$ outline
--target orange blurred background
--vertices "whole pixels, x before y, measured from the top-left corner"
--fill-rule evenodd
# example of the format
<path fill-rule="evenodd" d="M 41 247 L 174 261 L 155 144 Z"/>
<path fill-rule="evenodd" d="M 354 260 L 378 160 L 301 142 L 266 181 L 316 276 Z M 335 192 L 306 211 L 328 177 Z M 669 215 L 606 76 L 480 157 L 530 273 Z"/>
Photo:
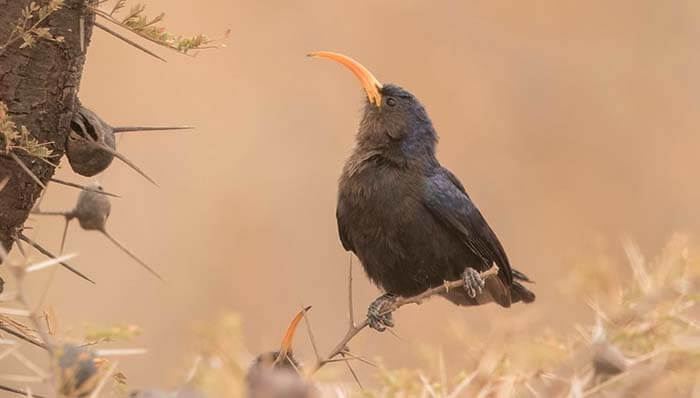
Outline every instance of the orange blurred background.
<path fill-rule="evenodd" d="M 628 235 L 654 256 L 674 231 L 695 232 L 700 227 L 698 171 L 700 76 L 700 2 L 619 1 L 437 2 L 398 0 L 380 2 L 274 1 L 260 2 L 147 0 L 148 14 L 167 13 L 165 24 L 172 32 L 203 33 L 216 37 L 231 29 L 226 49 L 202 51 L 195 59 L 155 48 L 169 63 L 161 63 L 96 30 L 89 51 L 80 91 L 81 101 L 114 125 L 143 124 L 191 124 L 198 128 L 192 132 L 131 134 L 120 139 L 118 148 L 160 183 L 158 190 L 118 161 L 99 178 L 106 190 L 124 195 L 115 201 L 107 229 L 166 277 L 163 286 L 101 236 L 71 226 L 66 250 L 81 253 L 72 263 L 98 281 L 94 287 L 61 270 L 47 300 L 55 306 L 63 332 L 85 325 L 139 324 L 145 332 L 133 345 L 149 348 L 146 356 L 119 359 L 131 387 L 174 386 L 197 346 L 192 324 L 215 319 L 222 311 L 241 314 L 247 345 L 253 353 L 276 348 L 286 325 L 302 303 L 314 305 L 311 315 L 319 345 L 325 353 L 338 340 L 346 325 L 346 275 L 349 258 L 337 238 L 335 215 L 337 179 L 352 146 L 363 102 L 363 91 L 350 73 L 334 64 L 304 57 L 313 49 L 345 52 L 367 66 L 382 82 L 394 82 L 413 92 L 427 108 L 440 135 L 439 159 L 460 177 L 505 246 L 513 263 L 536 281 L 537 303 L 505 310 L 492 306 L 465 310 L 437 298 L 420 307 L 407 307 L 395 315 L 399 337 L 367 331 L 352 343 L 353 350 L 368 356 L 381 356 L 390 367 L 422 365 L 420 346 L 442 347 L 455 367 L 465 355 L 454 330 L 472 330 L 483 336 L 474 345 L 494 343 L 507 334 L 538 333 L 547 328 L 571 331 L 571 320 L 590 316 L 583 297 L 571 294 L 558 283 L 574 269 L 604 256 L 621 257 L 620 238 Z M 34 237 L 52 250 L 58 250 L 63 220 L 33 217 Z M 360 316 L 378 293 L 356 265 L 355 304 Z M 42 210 L 69 209 L 78 192 L 51 186 L 43 202 Z M 309 363 L 314 357 L 303 332 L 298 339 L 298 355 Z M 83 182 L 64 161 L 57 177 Z M 46 279 L 35 277 L 31 288 L 38 292 Z"/>

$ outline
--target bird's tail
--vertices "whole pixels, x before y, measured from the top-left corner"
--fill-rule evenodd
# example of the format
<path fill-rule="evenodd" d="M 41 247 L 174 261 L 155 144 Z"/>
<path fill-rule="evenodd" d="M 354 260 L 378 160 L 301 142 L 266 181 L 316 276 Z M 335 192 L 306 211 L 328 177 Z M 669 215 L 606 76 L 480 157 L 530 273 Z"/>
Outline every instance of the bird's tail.
<path fill-rule="evenodd" d="M 489 294 L 493 300 L 500 305 L 507 308 L 513 303 L 512 294 L 504 284 L 499 277 L 492 276 L 485 279 L 485 289 Z"/>
<path fill-rule="evenodd" d="M 530 280 L 526 275 L 519 271 L 515 269 L 512 269 L 512 273 L 514 280 L 517 280 L 526 282 L 530 283 L 534 283 L 534 281 Z"/>
<path fill-rule="evenodd" d="M 519 302 L 528 303 L 535 301 L 536 295 L 531 291 L 517 281 L 514 281 L 511 287 L 511 298 L 513 303 Z"/>
<path fill-rule="evenodd" d="M 536 298 L 536 295 L 522 284 L 521 285 L 520 281 L 524 282 L 535 283 L 526 276 L 526 275 L 521 272 L 517 270 L 513 269 L 512 271 L 514 279 L 513 283 L 511 287 L 511 298 L 513 303 L 519 302 L 528 303 L 534 302 Z"/>

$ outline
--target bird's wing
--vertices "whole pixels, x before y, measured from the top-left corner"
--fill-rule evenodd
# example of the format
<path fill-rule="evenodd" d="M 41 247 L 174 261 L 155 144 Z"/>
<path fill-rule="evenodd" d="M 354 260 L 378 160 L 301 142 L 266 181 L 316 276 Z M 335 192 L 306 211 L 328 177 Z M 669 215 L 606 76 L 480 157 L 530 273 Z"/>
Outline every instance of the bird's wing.
<path fill-rule="evenodd" d="M 339 236 L 342 244 L 345 250 L 354 252 L 354 248 L 351 242 L 348 238 L 346 230 L 345 225 L 347 221 L 347 217 L 344 210 L 344 201 L 340 200 L 337 207 L 336 211 L 336 215 L 338 231 Z"/>
<path fill-rule="evenodd" d="M 512 283 L 512 274 L 511 267 L 505 252 L 500 242 L 478 209 L 470 199 L 459 180 L 450 171 L 443 168 L 440 172 L 428 178 L 424 199 L 424 204 L 435 218 L 458 234 L 463 242 L 476 254 L 483 258 L 489 264 L 494 262 L 498 265 L 500 277 L 509 287 Z"/>

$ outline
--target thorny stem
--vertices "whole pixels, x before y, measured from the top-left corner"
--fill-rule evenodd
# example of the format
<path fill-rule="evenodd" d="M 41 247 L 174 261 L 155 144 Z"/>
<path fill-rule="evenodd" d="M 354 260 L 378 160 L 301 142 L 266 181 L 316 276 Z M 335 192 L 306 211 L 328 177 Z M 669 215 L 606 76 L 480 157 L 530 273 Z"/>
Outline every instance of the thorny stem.
<path fill-rule="evenodd" d="M 148 265 L 140 259 L 122 244 L 116 239 L 108 233 L 104 228 L 99 231 L 105 236 L 115 245 L 125 253 L 140 264 L 143 267 L 153 275 L 159 279 L 163 282 L 165 282 L 161 275 Z"/>
<path fill-rule="evenodd" d="M 130 167 L 145 178 L 150 182 L 157 187 L 159 187 L 157 183 L 137 166 L 132 162 L 125 156 L 117 151 L 103 144 L 93 140 L 87 141 L 94 145 L 98 148 L 108 153 L 117 158 L 124 163 Z"/>
<path fill-rule="evenodd" d="M 54 178 L 53 177 L 48 180 L 50 181 L 59 184 L 68 186 L 76 188 L 84 191 L 93 192 L 104 195 L 118 198 L 121 196 L 114 194 L 89 188 L 83 185 Z"/>
<path fill-rule="evenodd" d="M 166 131 L 179 130 L 194 129 L 190 126 L 119 126 L 112 129 L 114 133 L 136 132 L 157 131 Z"/>
<path fill-rule="evenodd" d="M 27 243 L 34 248 L 44 255 L 52 259 L 57 258 L 53 254 L 31 239 L 25 235 L 21 233 L 17 235 L 15 240 L 17 241 L 21 240 Z M 59 264 L 76 275 L 93 284 L 96 282 L 81 272 L 64 262 L 60 262 Z M 59 215 L 67 215 L 64 213 L 62 214 L 56 214 Z M 47 214 L 45 213 L 39 213 L 42 214 Z"/>
<path fill-rule="evenodd" d="M 54 363 L 54 349 L 49 336 L 43 329 L 40 321 L 35 312 L 30 307 L 24 293 L 24 279 L 25 273 L 23 269 L 17 269 L 15 272 L 15 277 L 17 281 L 17 301 L 22 305 L 31 313 L 29 317 L 41 339 L 44 343 L 49 356 L 51 366 L 53 369 Z M 50 386 L 55 385 L 54 381 L 53 370 L 47 377 Z M 57 392 L 51 387 L 51 396 L 55 397 Z"/>
<path fill-rule="evenodd" d="M 43 183 L 21 160 L 18 156 L 11 152 L 9 153 L 12 158 L 20 167 L 26 173 L 40 186 L 44 189 L 46 189 L 46 187 Z"/>
<path fill-rule="evenodd" d="M 95 20 L 94 25 L 95 26 L 123 41 L 132 46 L 160 60 L 160 61 L 167 62 L 167 61 L 153 52 L 149 50 L 135 42 L 131 40 L 111 29 L 103 25 L 96 21 Z"/>
<path fill-rule="evenodd" d="M 352 274 L 353 264 L 352 262 L 353 258 L 351 253 L 350 255 L 349 264 L 348 287 L 348 301 L 349 323 L 349 327 L 351 328 L 355 327 L 354 311 L 353 296 L 353 279 Z"/>
<path fill-rule="evenodd" d="M 25 289 L 26 265 L 22 266 L 10 264 L 12 272 L 16 280 L 17 290 L 15 297 L 16 301 L 26 309 L 29 313 L 29 317 L 41 340 L 42 344 L 41 346 L 47 350 L 52 371 L 41 377 L 46 381 L 52 386 L 56 385 L 55 384 L 53 368 L 56 364 L 54 346 L 50 336 L 43 328 L 40 319 L 37 315 L 37 309 L 32 310 L 25 295 Z M 3 262 L 7 260 L 8 254 L 0 245 L 0 258 Z M 56 392 L 54 388 L 50 388 L 50 397 L 56 397 Z"/>
<path fill-rule="evenodd" d="M 62 216 L 67 218 L 70 217 L 72 218 L 72 211 L 68 212 L 61 211 L 55 212 L 37 211 L 33 211 L 30 213 L 40 215 L 58 216 Z"/>
<path fill-rule="evenodd" d="M 31 338 L 11 329 L 6 326 L 0 321 L 0 330 L 1 330 L 11 335 L 27 342 L 40 348 L 45 349 L 49 348 L 42 342 L 37 341 Z"/>
<path fill-rule="evenodd" d="M 364 388 L 361 382 L 360 381 L 358 376 L 352 367 L 349 361 L 346 360 L 345 363 L 347 367 L 356 382 L 362 391 Z M 341 356 L 345 359 L 347 354 L 345 352 L 341 352 Z"/>
<path fill-rule="evenodd" d="M 382 314 L 392 313 L 404 306 L 408 304 L 420 304 L 425 300 L 435 295 L 448 292 L 451 289 L 462 287 L 464 284 L 464 280 L 446 282 L 442 285 L 429 289 L 422 293 L 415 296 L 404 298 L 400 298 L 393 302 Z M 347 344 L 369 324 L 369 319 L 365 318 L 361 323 L 356 325 L 351 321 L 349 327 L 344 336 L 324 359 L 319 360 L 311 369 L 309 374 L 314 374 L 322 367 L 337 356 L 348 351 L 346 349 Z M 479 273 L 482 279 L 498 274 L 498 266 L 494 264 L 489 270 Z M 352 290 L 348 296 L 352 302 Z M 351 273 L 349 278 L 351 280 Z"/>
<path fill-rule="evenodd" d="M 41 398 L 45 398 L 42 396 L 37 394 L 31 393 L 31 394 L 27 391 L 22 390 L 13 388 L 8 386 L 0 385 L 0 391 L 5 391 L 17 394 L 26 397 Z"/>
<path fill-rule="evenodd" d="M 34 326 L 41 339 L 44 343 L 46 349 L 52 357 L 53 355 L 53 348 L 50 342 L 50 338 L 43 329 L 39 320 L 39 319 L 29 305 L 24 294 L 23 270 L 18 271 L 18 273 L 23 273 L 17 276 L 17 295 L 16 299 L 29 312 L 29 318 Z"/>
<path fill-rule="evenodd" d="M 306 329 L 307 327 L 307 332 L 312 345 L 313 350 L 317 360 L 321 360 L 320 354 L 318 350 L 314 334 L 313 333 L 311 326 L 310 321 L 307 315 L 306 307 L 302 304 L 302 312 L 305 323 Z"/>
<path fill-rule="evenodd" d="M 63 232 L 61 240 L 61 242 L 59 254 L 60 255 L 63 253 L 65 246 L 66 239 L 69 225 L 71 220 L 67 217 L 66 216 L 65 220 Z"/>
<path fill-rule="evenodd" d="M 190 55 L 167 43 L 159 41 L 134 29 L 122 22 L 114 18 L 114 16 L 94 6 L 88 6 L 95 14 L 102 17 L 108 21 L 130 31 L 131 32 L 147 40 L 160 46 L 168 48 L 181 54 Z M 191 50 L 200 50 L 212 48 L 216 48 L 219 46 L 211 45 L 205 45 L 213 41 L 208 40 L 197 48 L 191 48 Z M 126 21 L 134 15 L 129 15 L 122 20 Z M 158 58 L 162 60 L 159 56 Z"/>

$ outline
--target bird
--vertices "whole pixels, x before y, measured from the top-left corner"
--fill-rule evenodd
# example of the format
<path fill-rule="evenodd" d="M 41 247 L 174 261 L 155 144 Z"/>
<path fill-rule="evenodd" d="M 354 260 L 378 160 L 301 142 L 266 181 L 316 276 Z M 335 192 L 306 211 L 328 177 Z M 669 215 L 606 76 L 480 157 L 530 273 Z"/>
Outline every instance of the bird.
<path fill-rule="evenodd" d="M 455 174 L 440 164 L 435 153 L 438 136 L 426 109 L 414 94 L 395 84 L 382 84 L 359 62 L 343 54 L 318 50 L 307 56 L 335 61 L 347 68 L 358 78 L 367 95 L 353 150 L 346 162 L 339 179 L 336 214 L 339 237 L 344 248 L 357 256 L 370 280 L 385 292 L 369 306 L 367 315 L 370 327 L 378 331 L 395 326 L 391 314 L 385 310 L 399 297 L 411 297 L 447 281 L 464 280 L 464 289 L 453 289 L 441 295 L 457 305 L 479 305 L 494 301 L 502 307 L 508 307 L 515 302 L 533 302 L 536 295 L 520 282 L 532 282 L 526 275 L 512 268 L 502 244 Z M 491 268 L 495 262 L 499 274 L 482 279 L 480 273 Z"/>
<path fill-rule="evenodd" d="M 314 385 L 302 375 L 302 366 L 293 355 L 292 346 L 295 332 L 300 322 L 311 307 L 309 306 L 298 312 L 291 322 L 282 340 L 279 351 L 272 351 L 261 354 L 254 360 L 245 377 L 248 398 L 311 398 L 317 396 L 317 391 Z"/>
<path fill-rule="evenodd" d="M 66 343 L 58 348 L 56 353 L 56 362 L 55 371 L 57 375 L 58 385 L 58 390 L 63 396 L 70 397 L 83 397 L 91 394 L 96 387 L 102 375 L 104 360 L 97 357 L 95 352 L 86 347 L 82 347 L 72 344 Z"/>

